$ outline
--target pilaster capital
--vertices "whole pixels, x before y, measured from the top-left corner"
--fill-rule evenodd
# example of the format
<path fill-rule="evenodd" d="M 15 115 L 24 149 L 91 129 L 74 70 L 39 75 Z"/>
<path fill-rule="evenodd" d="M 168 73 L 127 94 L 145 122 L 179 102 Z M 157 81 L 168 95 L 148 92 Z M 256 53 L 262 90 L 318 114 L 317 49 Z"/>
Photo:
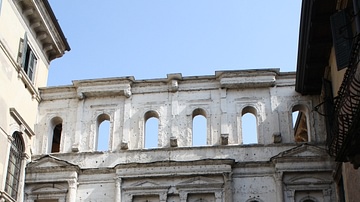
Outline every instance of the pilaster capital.
<path fill-rule="evenodd" d="M 77 179 L 68 179 L 67 181 L 70 189 L 76 189 L 78 184 Z"/>

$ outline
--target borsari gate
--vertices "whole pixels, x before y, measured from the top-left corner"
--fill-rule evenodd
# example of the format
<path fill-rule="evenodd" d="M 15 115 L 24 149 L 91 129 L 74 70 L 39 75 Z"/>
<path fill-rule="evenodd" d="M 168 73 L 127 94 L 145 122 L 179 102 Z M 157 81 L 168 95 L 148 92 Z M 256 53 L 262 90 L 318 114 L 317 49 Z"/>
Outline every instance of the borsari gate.
<path fill-rule="evenodd" d="M 210 76 L 198 76 L 184 77 L 180 74 L 170 74 L 161 79 L 136 80 L 132 77 L 111 78 L 73 81 L 73 85 L 45 88 L 40 89 L 41 102 L 39 108 L 38 121 L 35 128 L 35 142 L 32 150 L 33 154 L 31 163 L 27 165 L 25 183 L 25 200 L 30 201 L 142 201 L 181 202 L 284 201 L 331 202 L 336 198 L 332 175 L 334 164 L 330 157 L 326 154 L 324 118 L 312 110 L 319 104 L 319 96 L 304 96 L 295 92 L 295 73 L 282 73 L 277 69 L 264 69 L 262 70 L 220 71 Z M 194 118 L 199 116 L 203 118 L 206 134 L 199 136 L 195 131 Z M 104 122 L 108 122 L 109 136 L 103 137 L 99 129 Z M 155 133 L 149 132 L 146 127 L 150 119 L 156 120 Z M 147 145 L 148 140 L 155 140 L 157 144 L 154 148 Z M 254 125 L 255 130 L 247 134 L 245 128 Z M 243 118 L 248 115 L 254 119 L 251 123 Z M 106 149 L 99 150 L 104 138 Z M 196 139 L 202 139 L 203 145 L 196 145 Z M 293 113 L 297 113 L 297 118 L 293 120 Z M 251 136 L 252 142 L 246 141 Z"/>

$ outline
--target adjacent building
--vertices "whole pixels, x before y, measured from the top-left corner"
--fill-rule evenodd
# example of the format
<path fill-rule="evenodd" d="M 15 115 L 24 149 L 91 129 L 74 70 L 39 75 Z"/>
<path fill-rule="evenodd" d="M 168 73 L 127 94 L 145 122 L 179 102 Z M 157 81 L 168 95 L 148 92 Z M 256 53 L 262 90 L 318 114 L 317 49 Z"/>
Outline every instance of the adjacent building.
<path fill-rule="evenodd" d="M 360 20 L 359 15 L 360 7 L 360 2 L 356 0 L 323 0 L 307 1 L 303 0 L 300 28 L 299 48 L 296 87 L 296 91 L 304 95 L 316 95 L 320 96 L 321 103 L 313 109 L 325 118 L 326 123 L 326 133 L 320 134 L 326 137 L 327 150 L 329 154 L 334 157 L 337 164 L 334 173 L 334 180 L 337 185 L 337 192 L 338 196 L 337 201 L 358 201 L 360 194 L 359 184 L 360 180 L 360 172 L 358 168 L 360 165 L 360 143 L 359 139 L 360 123 L 360 77 L 359 68 Z"/>
<path fill-rule="evenodd" d="M 33 142 L 36 137 L 34 127 L 37 121 L 38 106 L 41 100 L 40 94 L 38 88 L 46 86 L 49 65 L 52 60 L 62 56 L 64 52 L 70 50 L 69 46 L 47 1 L 38 1 L 24 0 L 20 1 L 10 0 L 0 0 L 0 7 L 0 97 L 0 169 L 0 201 L 23 201 L 24 192 L 25 170 L 26 164 L 31 160 Z"/>

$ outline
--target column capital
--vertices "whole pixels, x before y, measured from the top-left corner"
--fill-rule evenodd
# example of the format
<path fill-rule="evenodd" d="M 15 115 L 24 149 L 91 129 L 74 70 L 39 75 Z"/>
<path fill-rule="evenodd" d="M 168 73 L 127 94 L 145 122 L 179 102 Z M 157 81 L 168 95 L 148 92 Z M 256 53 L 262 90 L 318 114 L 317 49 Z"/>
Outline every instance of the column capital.
<path fill-rule="evenodd" d="M 160 193 L 159 196 L 160 202 L 166 202 L 167 198 L 167 194 L 165 191 L 164 193 Z"/>
<path fill-rule="evenodd" d="M 274 173 L 274 177 L 276 181 L 282 181 L 283 179 L 283 172 L 281 171 L 277 171 Z"/>
<path fill-rule="evenodd" d="M 222 191 L 218 191 L 216 192 L 215 193 L 215 198 L 217 199 L 221 199 L 223 194 Z"/>
<path fill-rule="evenodd" d="M 332 190 L 333 189 L 324 189 L 323 191 L 323 195 L 326 196 L 331 196 Z"/>
<path fill-rule="evenodd" d="M 181 191 L 180 193 L 179 191 L 179 197 L 181 202 L 186 201 L 187 201 L 187 197 L 188 193 L 186 192 Z"/>
<path fill-rule="evenodd" d="M 73 178 L 75 179 L 68 179 L 67 181 L 70 189 L 71 188 L 77 188 L 78 182 L 77 184 L 77 179 Z"/>

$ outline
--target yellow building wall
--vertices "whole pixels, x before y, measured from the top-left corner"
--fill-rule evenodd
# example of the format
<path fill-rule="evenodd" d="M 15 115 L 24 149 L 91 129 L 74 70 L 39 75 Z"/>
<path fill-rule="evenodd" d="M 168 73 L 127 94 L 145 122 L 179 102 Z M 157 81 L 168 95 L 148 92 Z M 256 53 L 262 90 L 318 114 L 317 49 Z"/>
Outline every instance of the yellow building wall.
<path fill-rule="evenodd" d="M 28 41 L 37 58 L 37 64 L 35 68 L 35 75 L 32 85 L 36 92 L 39 87 L 46 87 L 49 63 L 41 50 L 41 46 L 36 41 L 33 34 L 28 28 L 24 20 L 19 13 L 12 0 L 1 0 L 0 22 L 0 114 L 2 115 L 0 118 L 0 173 L 0 191 L 4 190 L 10 141 L 8 136 L 11 136 L 14 131 L 19 130 L 19 126 L 10 113 L 10 108 L 14 108 L 25 121 L 33 132 L 36 121 L 39 101 L 30 90 L 18 72 L 19 68 L 18 57 L 20 39 L 27 33 Z M 25 143 L 26 153 L 30 154 L 31 147 L 33 138 L 24 133 L 23 136 Z"/>

